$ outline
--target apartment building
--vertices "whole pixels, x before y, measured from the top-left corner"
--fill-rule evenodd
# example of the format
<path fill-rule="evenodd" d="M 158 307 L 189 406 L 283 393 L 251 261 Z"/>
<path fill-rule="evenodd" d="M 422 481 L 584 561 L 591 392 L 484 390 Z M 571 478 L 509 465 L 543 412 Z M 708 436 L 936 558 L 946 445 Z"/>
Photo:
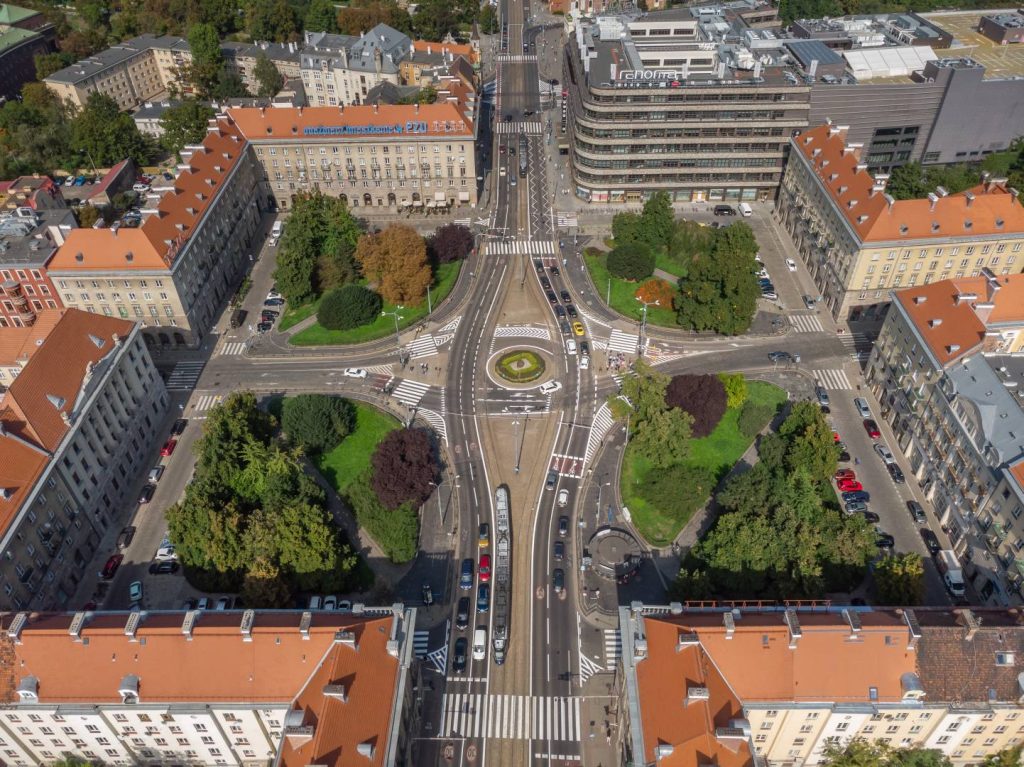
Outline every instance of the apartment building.
<path fill-rule="evenodd" d="M 37 175 L 19 177 L 11 181 L 0 181 L 0 212 L 8 214 L 25 207 L 35 210 L 54 209 L 66 209 L 67 205 L 63 197 L 60 185 L 48 176 L 43 176 Z"/>
<path fill-rule="evenodd" d="M 140 323 L 148 342 L 163 345 L 200 345 L 249 264 L 261 217 L 266 208 L 267 196 L 254 194 L 263 176 L 237 124 L 228 118 L 214 120 L 202 145 L 186 147 L 176 180 L 154 187 L 143 209 L 143 224 L 137 228 L 80 229 L 72 231 L 52 259 L 48 271 L 64 305 Z"/>
<path fill-rule="evenodd" d="M 49 263 L 70 232 L 78 226 L 71 209 L 35 210 L 29 207 L 21 207 L 6 215 L 0 214 L 0 328 L 31 326 L 41 311 L 63 307 L 60 296 L 47 272 Z"/>
<path fill-rule="evenodd" d="M 420 683 L 412 646 L 417 610 L 398 604 L 387 608 L 356 606 L 351 612 L 247 611 L 20 613 L 0 614 L 0 654 L 9 670 L 0 686 L 0 757 L 7 766 L 20 767 L 54 762 L 70 752 L 91 762 L 111 765 L 172 764 L 362 767 L 395 767 L 410 764 L 411 736 L 418 726 L 419 706 L 413 689 Z"/>
<path fill-rule="evenodd" d="M 50 53 L 54 47 L 54 29 L 41 12 L 4 3 L 0 7 L 0 101 L 17 98 L 23 85 L 35 79 L 35 56 Z"/>
<path fill-rule="evenodd" d="M 400 85 L 400 63 L 412 50 L 412 41 L 408 36 L 384 24 L 379 24 L 372 29 L 357 36 L 306 31 L 300 62 L 302 80 L 310 106 L 331 106 L 364 104 L 369 89 L 384 82 Z"/>
<path fill-rule="evenodd" d="M 825 304 L 834 317 L 857 319 L 866 307 L 886 302 L 889 290 L 980 274 L 985 267 L 1000 275 L 1019 273 L 1024 267 L 1024 211 L 1017 191 L 1006 186 L 1005 180 L 985 178 L 974 189 L 951 195 L 940 188 L 926 198 L 896 201 L 884 191 L 888 176 L 869 173 L 861 155 L 862 145 L 847 142 L 845 127 L 824 123 L 792 139 L 789 159 L 774 213 L 790 235 Z"/>
<path fill-rule="evenodd" d="M 654 607 L 637 604 L 619 609 L 622 655 L 619 665 L 616 739 L 623 764 L 656 764 L 665 767 L 715 763 L 721 767 L 799 767 L 821 764 L 826 747 L 860 738 L 900 748 L 922 747 L 941 751 L 958 767 L 980 764 L 986 757 L 1024 742 L 1024 624 L 1020 611 L 871 608 L 788 609 L 751 607 L 687 609 L 681 604 Z"/>
<path fill-rule="evenodd" d="M 1024 274 L 1000 275 L 987 266 L 979 276 L 945 280 L 892 292 L 892 303 L 866 369 L 866 380 L 880 402 L 882 415 L 892 426 L 898 448 L 908 459 L 913 477 L 924 490 L 964 566 L 966 576 L 981 600 L 995 605 L 1019 604 L 1024 576 L 1024 402 Z"/>
<path fill-rule="evenodd" d="M 284 80 L 301 77 L 301 45 L 295 42 L 285 43 L 274 43 L 263 41 L 252 43 L 242 43 L 226 41 L 220 46 L 226 64 L 238 74 L 250 93 L 256 94 L 260 85 L 255 75 L 256 64 L 261 56 L 269 60 Z"/>
<path fill-rule="evenodd" d="M 183 69 L 192 61 L 187 41 L 179 37 L 145 34 L 121 43 L 77 62 L 48 76 L 43 82 L 61 98 L 78 107 L 84 106 L 91 92 L 102 92 L 114 99 L 122 110 L 134 109 L 144 103 L 166 95 L 173 88 L 187 93 L 191 88 L 182 78 Z"/>
<path fill-rule="evenodd" d="M 227 110 L 229 117 L 248 140 L 261 169 L 260 196 L 273 199 L 278 207 L 286 209 L 295 193 L 318 190 L 344 199 L 352 207 L 384 207 L 422 209 L 477 204 L 477 190 L 474 146 L 475 128 L 467 113 L 472 92 L 466 89 L 429 105 L 389 105 L 295 108 L 248 108 Z"/>
<path fill-rule="evenodd" d="M 567 132 L 575 194 L 586 201 L 608 203 L 639 202 L 656 191 L 667 191 L 676 201 L 762 200 L 773 196 L 780 182 L 789 138 L 807 126 L 810 85 L 799 78 L 792 60 L 782 49 L 752 50 L 731 34 L 729 24 L 698 16 L 685 7 L 657 13 L 598 17 L 578 24 L 565 52 L 563 130 Z"/>
<path fill-rule="evenodd" d="M 21 368 L 0 397 L 0 601 L 7 609 L 30 610 L 62 609 L 70 600 L 107 529 L 118 520 L 134 489 L 133 481 L 146 466 L 146 448 L 154 442 L 168 405 L 166 389 L 151 360 L 137 323 L 71 309 L 60 312 L 51 309 L 39 322 L 40 329 L 53 324 L 45 336 L 32 329 L 11 331 L 30 335 L 34 345 L 24 347 L 15 364 Z"/>

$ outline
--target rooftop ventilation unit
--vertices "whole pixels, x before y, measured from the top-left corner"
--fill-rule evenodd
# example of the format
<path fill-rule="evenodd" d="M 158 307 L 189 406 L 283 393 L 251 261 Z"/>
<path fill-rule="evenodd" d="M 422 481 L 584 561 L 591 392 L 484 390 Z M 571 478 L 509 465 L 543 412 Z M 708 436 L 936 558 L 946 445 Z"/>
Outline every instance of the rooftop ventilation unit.
<path fill-rule="evenodd" d="M 247 609 L 243 613 L 240 627 L 240 631 L 244 641 L 248 642 L 252 642 L 252 631 L 255 619 L 255 610 L 251 609 Z"/>
<path fill-rule="evenodd" d="M 340 643 L 353 649 L 358 649 L 355 633 L 347 630 L 337 631 L 335 635 L 335 641 Z"/>
<path fill-rule="evenodd" d="M 695 633 L 686 632 L 688 633 L 680 633 L 677 642 L 677 652 L 681 651 L 686 648 L 699 646 L 700 643 L 699 636 Z"/>
<path fill-rule="evenodd" d="M 84 627 L 87 613 L 83 611 L 79 612 L 76 612 L 68 629 L 68 634 L 76 641 L 80 641 L 82 628 Z"/>
<path fill-rule="evenodd" d="M 124 635 L 135 641 L 137 632 L 142 618 L 142 612 L 131 612 L 125 625 L 124 630 Z"/>
<path fill-rule="evenodd" d="M 310 640 L 310 630 L 312 619 L 312 613 L 309 611 L 304 611 L 301 616 L 300 620 L 299 629 L 301 636 L 303 640 Z"/>
<path fill-rule="evenodd" d="M 345 685 L 341 684 L 329 684 L 324 686 L 322 693 L 325 697 L 333 698 L 342 702 L 347 702 L 347 691 Z"/>
<path fill-rule="evenodd" d="M 710 692 L 708 687 L 687 687 L 687 695 L 683 705 L 689 705 L 693 703 L 710 700 Z"/>
<path fill-rule="evenodd" d="M 139 701 L 139 677 L 133 674 L 129 674 L 122 679 L 118 689 L 123 704 L 137 704 Z"/>
<path fill-rule="evenodd" d="M 20 703 L 34 703 L 38 702 L 38 681 L 37 677 L 29 675 L 21 678 L 16 691 Z"/>
<path fill-rule="evenodd" d="M 797 613 L 793 608 L 787 608 L 784 614 L 785 622 L 789 630 L 790 639 L 789 648 L 795 649 L 798 641 L 802 636 L 802 630 Z"/>
<path fill-rule="evenodd" d="M 15 615 L 7 631 L 8 638 L 12 640 L 16 644 L 20 644 L 20 634 L 27 623 L 28 617 L 28 613 L 24 612 L 20 612 Z"/>
<path fill-rule="evenodd" d="M 185 613 L 181 628 L 181 632 L 189 642 L 192 638 L 192 633 L 196 622 L 199 616 L 199 610 L 190 610 Z"/>
<path fill-rule="evenodd" d="M 731 611 L 723 613 L 723 621 L 725 629 L 725 633 L 726 639 L 732 639 L 735 632 L 735 618 L 732 612 Z"/>
<path fill-rule="evenodd" d="M 862 630 L 862 624 L 860 616 L 858 612 L 849 609 L 845 609 L 841 612 L 843 616 L 850 628 L 851 634 L 851 638 L 855 638 Z"/>

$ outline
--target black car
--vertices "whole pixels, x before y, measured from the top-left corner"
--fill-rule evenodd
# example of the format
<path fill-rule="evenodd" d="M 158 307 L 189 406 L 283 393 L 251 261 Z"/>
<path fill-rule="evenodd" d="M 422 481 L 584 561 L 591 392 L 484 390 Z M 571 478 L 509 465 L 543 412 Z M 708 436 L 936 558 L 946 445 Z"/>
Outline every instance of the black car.
<path fill-rule="evenodd" d="M 558 480 L 558 473 L 554 470 L 549 470 L 546 478 L 546 482 L 545 486 L 547 490 L 553 490 Z"/>
<path fill-rule="evenodd" d="M 783 362 L 790 363 L 800 362 L 799 355 L 794 355 L 785 351 L 773 351 L 768 354 L 769 360 L 775 363 Z"/>
<path fill-rule="evenodd" d="M 558 267 L 555 265 L 553 265 L 549 267 L 549 269 L 551 274 L 556 276 L 560 276 L 560 271 Z"/>
<path fill-rule="evenodd" d="M 866 510 L 862 512 L 860 512 L 869 523 L 878 523 L 880 520 L 879 514 Z"/>
<path fill-rule="evenodd" d="M 568 336 L 572 335 L 571 327 L 567 320 L 561 320 L 559 324 L 560 324 L 560 330 L 563 335 Z"/>
<path fill-rule="evenodd" d="M 470 614 L 470 598 L 466 596 L 459 599 L 455 624 L 457 630 L 462 631 L 468 629 L 468 622 Z"/>
<path fill-rule="evenodd" d="M 558 524 L 558 532 L 559 536 L 564 538 L 568 535 L 569 523 L 568 517 L 563 515 L 559 517 Z"/>
<path fill-rule="evenodd" d="M 424 583 L 421 590 L 422 601 L 425 606 L 430 606 L 435 602 L 430 584 Z"/>
<path fill-rule="evenodd" d="M 543 262 L 539 259 L 533 259 L 533 263 L 537 272 L 543 275 L 544 269 Z"/>
<path fill-rule="evenodd" d="M 900 484 L 905 482 L 905 477 L 902 471 L 896 463 L 890 463 L 885 465 L 895 483 Z"/>
<path fill-rule="evenodd" d="M 581 341 L 579 344 L 579 351 L 582 356 L 588 356 L 590 352 L 589 345 L 588 341 Z"/>
<path fill-rule="evenodd" d="M 881 549 L 891 549 L 894 547 L 895 543 L 893 536 L 885 532 L 878 531 L 876 535 L 876 546 Z"/>
<path fill-rule="evenodd" d="M 138 504 L 145 504 L 151 502 L 155 489 L 155 485 L 147 484 L 142 490 L 138 499 Z"/>
<path fill-rule="evenodd" d="M 553 549 L 553 557 L 555 561 L 562 561 L 564 558 L 565 547 L 565 543 L 559 540 L 554 542 Z"/>
<path fill-rule="evenodd" d="M 181 435 L 187 426 L 188 422 L 188 419 L 181 418 L 176 420 L 173 424 L 171 428 L 171 436 L 177 436 Z"/>
<path fill-rule="evenodd" d="M 838 457 L 838 462 L 849 462 L 851 459 L 850 453 L 844 450 L 841 450 Z"/>
<path fill-rule="evenodd" d="M 850 491 L 842 493 L 842 500 L 845 502 L 860 501 L 865 503 L 870 501 L 870 494 L 866 491 Z"/>
<path fill-rule="evenodd" d="M 285 304 L 285 299 L 281 298 L 269 298 L 264 301 L 264 307 L 277 307 L 281 306 Z"/>
<path fill-rule="evenodd" d="M 131 543 L 136 532 L 136 526 L 125 526 L 120 532 L 117 541 L 117 548 L 120 550 L 127 548 Z"/>
<path fill-rule="evenodd" d="M 578 315 L 576 308 L 571 304 L 570 304 L 565 307 L 569 317 L 575 319 Z"/>
<path fill-rule="evenodd" d="M 464 637 L 459 637 L 455 642 L 452 660 L 452 672 L 464 672 L 466 668 L 468 649 L 468 640 Z"/>
<path fill-rule="evenodd" d="M 547 298 L 552 305 L 559 303 L 557 297 L 553 291 L 549 290 L 545 293 Z"/>
<path fill-rule="evenodd" d="M 566 312 L 563 306 L 557 304 L 554 308 L 557 317 L 562 318 L 566 317 Z"/>
<path fill-rule="evenodd" d="M 270 331 L 273 327 L 273 323 L 265 321 L 258 323 L 257 328 L 258 333 L 264 333 Z"/>
<path fill-rule="evenodd" d="M 906 501 L 907 509 L 916 523 L 923 524 L 926 522 L 926 517 L 925 512 L 921 504 L 914 500 Z"/>
<path fill-rule="evenodd" d="M 279 316 L 279 312 L 267 309 L 261 310 L 261 319 L 264 321 L 272 321 L 276 320 Z"/>
<path fill-rule="evenodd" d="M 563 303 L 568 304 L 572 302 L 572 298 L 568 291 L 564 290 L 560 290 L 560 296 Z"/>
<path fill-rule="evenodd" d="M 178 562 L 174 561 L 163 561 L 161 562 L 154 562 L 149 567 L 149 574 L 175 574 L 179 568 Z"/>
<path fill-rule="evenodd" d="M 549 279 L 545 276 L 541 276 L 540 281 L 543 287 L 547 290 L 551 290 L 551 283 Z"/>
<path fill-rule="evenodd" d="M 927 549 L 932 556 L 936 555 L 941 549 L 941 545 L 935 533 L 930 528 L 922 528 L 920 531 L 920 535 Z"/>
<path fill-rule="evenodd" d="M 553 572 L 552 582 L 554 590 L 557 594 L 561 594 L 565 588 L 565 577 L 564 570 L 560 568 L 556 568 Z"/>

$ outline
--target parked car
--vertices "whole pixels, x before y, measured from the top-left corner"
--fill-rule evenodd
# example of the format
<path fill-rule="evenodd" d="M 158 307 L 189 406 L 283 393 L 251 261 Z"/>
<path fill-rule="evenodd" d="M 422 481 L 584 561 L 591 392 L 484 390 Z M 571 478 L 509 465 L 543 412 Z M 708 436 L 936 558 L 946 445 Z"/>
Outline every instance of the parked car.
<path fill-rule="evenodd" d="M 851 492 L 862 491 L 863 487 L 861 483 L 854 479 L 840 479 L 837 483 L 839 490 L 845 492 Z"/>
<path fill-rule="evenodd" d="M 877 423 L 871 419 L 864 419 L 863 424 L 864 428 L 869 437 L 873 439 L 879 439 L 881 436 Z"/>
<path fill-rule="evenodd" d="M 153 483 L 157 483 L 161 478 L 164 471 L 165 467 L 161 465 L 157 465 L 150 470 L 147 477 L 148 481 Z"/>
<path fill-rule="evenodd" d="M 906 504 L 908 511 L 915 522 L 919 524 L 923 524 L 927 522 L 927 518 L 923 506 L 915 500 L 908 500 Z"/>
<path fill-rule="evenodd" d="M 858 491 L 850 491 L 842 492 L 841 497 L 844 502 L 851 502 L 860 501 L 866 503 L 870 501 L 870 494 L 866 491 L 860 490 Z"/>
<path fill-rule="evenodd" d="M 486 613 L 489 609 L 489 601 L 490 589 L 489 584 L 485 583 L 478 584 L 477 597 L 477 613 Z"/>
<path fill-rule="evenodd" d="M 484 553 L 480 555 L 478 566 L 479 577 L 481 582 L 489 582 L 490 578 L 490 554 Z"/>
<path fill-rule="evenodd" d="M 175 449 L 178 441 L 172 438 L 167 440 L 161 449 L 160 454 L 163 457 L 167 457 L 172 455 Z"/>
<path fill-rule="evenodd" d="M 218 598 L 214 609 L 220 611 L 227 610 L 231 608 L 231 598 L 226 596 Z M 326 603 L 325 608 L 326 610 Z"/>
<path fill-rule="evenodd" d="M 489 546 L 489 523 L 484 522 L 479 525 L 478 538 L 478 545 L 482 548 Z"/>
<path fill-rule="evenodd" d="M 456 629 L 462 631 L 468 629 L 468 624 L 470 612 L 470 597 L 466 596 L 460 598 L 457 607 L 457 612 L 455 622 Z"/>
<path fill-rule="evenodd" d="M 333 595 L 327 595 L 324 599 L 323 605 L 323 609 L 332 611 L 336 609 L 337 605 L 337 597 Z"/>
<path fill-rule="evenodd" d="M 266 300 L 277 299 L 283 299 L 283 295 L 279 292 L 272 288 L 266 295 Z"/>
<path fill-rule="evenodd" d="M 564 559 L 565 549 L 565 545 L 564 541 L 558 540 L 553 543 L 553 559 L 556 561 L 561 561 Z"/>
<path fill-rule="evenodd" d="M 868 510 L 864 510 L 866 511 L 860 512 L 867 522 L 872 523 L 879 523 L 880 519 L 879 515 L 875 513 Z"/>
<path fill-rule="evenodd" d="M 827 390 L 818 384 L 815 388 L 815 395 L 819 404 L 826 407 L 830 405 L 830 399 Z"/>
<path fill-rule="evenodd" d="M 176 420 L 173 424 L 171 428 L 171 436 L 180 436 L 184 431 L 188 423 L 188 419 L 181 418 Z"/>
<path fill-rule="evenodd" d="M 455 641 L 452 662 L 452 671 L 456 673 L 460 673 L 465 671 L 467 663 L 468 649 L 468 640 L 464 637 L 460 637 Z"/>
<path fill-rule="evenodd" d="M 462 561 L 459 583 L 459 588 L 463 590 L 472 590 L 474 578 L 473 571 L 473 561 L 471 558 L 467 558 Z"/>
<path fill-rule="evenodd" d="M 157 561 L 167 561 L 176 560 L 177 556 L 175 548 L 169 542 L 165 540 L 158 549 L 154 558 Z"/>
<path fill-rule="evenodd" d="M 845 511 L 849 514 L 866 512 L 868 508 L 866 503 L 858 501 L 853 501 L 845 504 Z"/>
<path fill-rule="evenodd" d="M 900 484 L 905 483 L 905 476 L 902 471 L 896 463 L 887 463 L 886 467 L 895 483 Z"/>
<path fill-rule="evenodd" d="M 563 594 L 565 587 L 565 576 L 563 568 L 557 568 L 553 571 L 552 584 L 556 594 Z"/>
<path fill-rule="evenodd" d="M 130 545 L 136 532 L 136 526 L 126 526 L 120 531 L 116 545 L 119 550 L 124 550 Z"/>
<path fill-rule="evenodd" d="M 140 505 L 149 503 L 151 501 L 155 491 L 155 486 L 151 484 L 146 484 L 143 488 L 139 495 L 138 502 Z"/>
<path fill-rule="evenodd" d="M 262 321 L 257 324 L 256 329 L 258 333 L 265 333 L 270 331 L 273 327 L 273 323 L 269 321 Z"/>
<path fill-rule="evenodd" d="M 833 478 L 837 481 L 842 480 L 856 480 L 856 475 L 853 469 L 845 468 L 843 469 L 838 469 Z"/>
<path fill-rule="evenodd" d="M 935 533 L 930 528 L 920 528 L 920 535 L 924 544 L 931 555 L 934 556 L 941 550 L 941 545 Z"/>
<path fill-rule="evenodd" d="M 175 574 L 179 568 L 178 562 L 171 560 L 154 562 L 150 565 L 148 570 L 150 574 Z"/>
<path fill-rule="evenodd" d="M 876 546 L 881 549 L 891 549 L 894 547 L 895 543 L 893 536 L 880 530 L 881 529 L 876 528 Z"/>
<path fill-rule="evenodd" d="M 131 602 L 136 603 L 141 602 L 143 595 L 143 586 L 141 581 L 133 581 L 129 587 L 129 598 Z"/>
<path fill-rule="evenodd" d="M 895 458 L 894 456 L 887 446 L 881 443 L 877 443 L 873 446 L 875 451 L 883 461 L 884 463 L 889 464 L 895 463 Z"/>
<path fill-rule="evenodd" d="M 114 554 L 109 557 L 99 575 L 104 580 L 110 580 L 114 577 L 124 558 L 123 554 Z"/>
<path fill-rule="evenodd" d="M 558 518 L 558 531 L 559 537 L 565 538 L 568 534 L 569 524 L 569 520 L 567 516 L 563 515 Z"/>
<path fill-rule="evenodd" d="M 275 307 L 283 306 L 285 303 L 285 299 L 281 298 L 273 298 L 271 299 L 266 299 L 264 302 L 264 306 Z"/>
<path fill-rule="evenodd" d="M 870 408 L 866 399 L 858 397 L 854 399 L 854 404 L 859 414 L 862 419 L 870 419 L 872 415 Z"/>

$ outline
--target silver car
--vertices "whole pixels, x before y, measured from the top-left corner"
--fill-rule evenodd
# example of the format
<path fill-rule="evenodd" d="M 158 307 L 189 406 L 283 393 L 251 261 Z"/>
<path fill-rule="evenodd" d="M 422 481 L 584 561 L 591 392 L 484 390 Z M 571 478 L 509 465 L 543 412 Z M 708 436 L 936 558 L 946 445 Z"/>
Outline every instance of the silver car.
<path fill-rule="evenodd" d="M 854 399 L 854 404 L 859 414 L 862 419 L 868 419 L 872 418 L 872 414 L 870 408 L 866 399 L 858 397 Z"/>

